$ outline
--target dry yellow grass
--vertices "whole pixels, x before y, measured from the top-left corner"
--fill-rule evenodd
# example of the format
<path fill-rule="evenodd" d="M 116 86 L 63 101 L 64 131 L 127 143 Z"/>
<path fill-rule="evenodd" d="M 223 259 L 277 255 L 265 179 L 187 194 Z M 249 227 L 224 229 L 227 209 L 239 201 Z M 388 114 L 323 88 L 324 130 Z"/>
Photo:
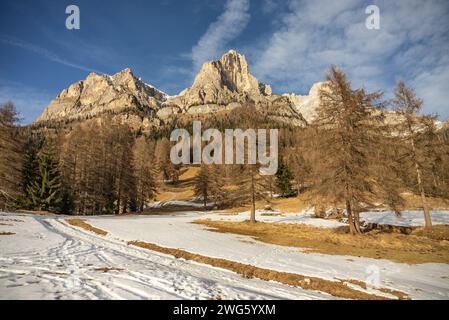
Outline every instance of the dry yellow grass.
<path fill-rule="evenodd" d="M 57 214 L 46 211 L 32 210 L 26 210 L 22 209 L 17 211 L 20 213 L 25 214 L 41 215 L 50 216 L 56 216 Z"/>
<path fill-rule="evenodd" d="M 420 209 L 422 208 L 421 201 L 421 196 L 410 193 L 403 193 L 402 195 L 404 198 L 406 202 L 406 209 Z M 449 200 L 440 198 L 427 197 L 426 200 L 429 207 L 433 209 L 449 209 Z"/>
<path fill-rule="evenodd" d="M 269 201 L 270 203 L 263 201 L 259 201 L 255 204 L 257 209 L 263 209 L 268 203 L 274 209 L 283 213 L 300 212 L 309 208 L 319 206 L 327 207 L 330 206 L 325 200 L 316 197 L 312 197 L 310 192 L 305 192 L 296 197 L 286 198 L 275 198 Z M 421 200 L 420 196 L 409 193 L 403 193 L 402 195 L 405 200 L 405 206 L 404 210 L 421 210 Z M 427 202 L 430 208 L 442 210 L 449 209 L 449 200 L 438 198 L 432 198 L 427 198 Z M 251 206 L 247 205 L 227 209 L 220 211 L 223 213 L 235 214 L 241 212 L 249 210 Z M 344 207 L 344 204 L 337 204 L 338 207 Z"/>
<path fill-rule="evenodd" d="M 286 198 L 274 199 L 272 202 L 274 207 L 278 210 L 282 212 L 296 212 L 304 210 L 318 205 L 324 205 L 325 201 L 321 199 L 311 196 L 310 192 L 305 192 L 296 197 L 290 198 Z M 403 193 L 402 195 L 405 200 L 405 206 L 404 210 L 410 210 L 421 209 L 421 197 L 417 195 L 409 193 Z M 449 200 L 438 198 L 427 197 L 427 203 L 431 209 L 449 209 Z M 344 207 L 343 204 L 339 204 L 339 207 Z"/>
<path fill-rule="evenodd" d="M 260 222 L 253 224 L 246 222 L 236 222 L 199 220 L 194 222 L 208 227 L 213 231 L 251 236 L 260 241 L 273 244 L 303 248 L 308 252 L 316 252 L 326 254 L 359 256 L 378 259 L 386 259 L 398 262 L 413 264 L 432 262 L 449 264 L 449 241 L 443 239 L 449 236 L 449 226 L 438 226 L 434 228 L 439 231 L 432 236 L 424 233 L 422 229 L 415 229 L 410 236 L 396 233 L 382 233 L 374 231 L 363 235 L 355 236 L 342 232 L 338 229 L 317 228 L 300 224 L 287 224 L 265 223 Z"/>
<path fill-rule="evenodd" d="M 214 258 L 192 253 L 178 249 L 162 247 L 155 244 L 138 241 L 131 241 L 127 244 L 135 246 L 185 259 L 229 270 L 239 274 L 246 278 L 256 278 L 267 281 L 273 281 L 309 290 L 314 290 L 324 292 L 336 297 L 350 299 L 373 300 L 387 300 L 387 298 L 382 296 L 371 294 L 349 287 L 348 283 L 358 286 L 366 290 L 366 283 L 354 279 L 347 280 L 341 280 L 337 279 L 334 281 L 313 277 L 261 268 L 250 265 L 224 259 Z M 393 295 L 400 299 L 409 299 L 405 293 L 385 288 L 381 288 L 379 291 Z"/>
<path fill-rule="evenodd" d="M 81 219 L 66 219 L 66 220 L 69 224 L 73 226 L 82 228 L 88 231 L 93 232 L 97 234 L 102 236 L 106 236 L 107 234 L 107 232 L 103 230 L 92 226 Z"/>
<path fill-rule="evenodd" d="M 194 166 L 184 168 L 180 176 L 178 183 L 171 185 L 167 184 L 162 186 L 155 200 L 158 201 L 164 201 L 179 200 L 181 201 L 186 200 L 190 200 L 194 197 L 193 180 L 197 173 L 200 167 L 192 167 Z"/>
<path fill-rule="evenodd" d="M 14 234 L 16 233 L 8 232 L 0 232 L 0 236 L 16 235 Z"/>
<path fill-rule="evenodd" d="M 187 188 L 179 189 L 169 188 L 164 188 L 164 190 L 159 193 L 156 198 L 156 201 L 167 201 L 176 200 L 185 201 L 190 200 L 194 197 L 194 193 L 193 190 L 185 189 Z"/>
<path fill-rule="evenodd" d="M 286 213 L 299 212 L 307 209 L 313 206 L 313 201 L 307 197 L 309 196 L 305 194 L 298 197 L 284 198 L 274 198 L 268 201 L 256 201 L 256 209 L 264 209 L 268 204 L 274 209 L 282 213 Z M 221 213 L 236 214 L 241 212 L 250 210 L 250 205 L 244 205 L 246 206 L 241 206 L 230 208 L 225 209 L 220 211 Z"/>
<path fill-rule="evenodd" d="M 181 174 L 179 178 L 180 181 L 186 181 L 191 179 L 195 177 L 199 171 L 200 169 L 200 167 L 188 166 L 190 167 L 186 167 L 184 171 Z"/>

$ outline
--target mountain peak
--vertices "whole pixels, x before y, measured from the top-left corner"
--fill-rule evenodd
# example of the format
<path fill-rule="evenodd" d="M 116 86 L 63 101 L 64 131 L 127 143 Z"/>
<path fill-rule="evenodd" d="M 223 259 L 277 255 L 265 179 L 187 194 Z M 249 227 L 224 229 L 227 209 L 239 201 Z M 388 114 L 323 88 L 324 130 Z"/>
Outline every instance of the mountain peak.
<path fill-rule="evenodd" d="M 191 106 L 206 105 L 227 105 L 235 102 L 239 102 L 246 97 L 251 97 L 257 100 L 266 95 L 271 95 L 271 88 L 261 83 L 250 73 L 246 57 L 234 50 L 230 50 L 222 56 L 219 60 L 211 61 L 205 63 L 196 77 L 192 86 L 176 97 L 169 100 L 174 104 L 180 105 L 184 108 L 188 108 Z"/>
<path fill-rule="evenodd" d="M 222 56 L 227 55 L 240 55 L 236 50 L 232 49 L 230 49 L 227 53 Z"/>
<path fill-rule="evenodd" d="M 157 109 L 166 98 L 164 93 L 136 78 L 129 67 L 111 76 L 101 75 L 92 72 L 83 80 L 77 82 L 61 92 L 50 104 L 35 122 L 46 121 L 73 120 L 99 115 L 105 112 L 114 113 L 119 113 L 123 110 L 128 110 L 134 108 L 143 112 Z"/>
<path fill-rule="evenodd" d="M 132 69 L 128 67 L 128 68 L 123 69 L 125 70 L 120 71 L 113 76 L 126 75 L 134 76 Z"/>
<path fill-rule="evenodd" d="M 227 60 L 237 60 L 242 61 L 245 63 L 246 63 L 246 59 L 244 55 L 239 53 L 235 50 L 232 49 L 227 52 L 228 53 L 223 54 L 221 58 L 219 59 L 222 63 L 223 62 Z"/>
<path fill-rule="evenodd" d="M 135 76 L 129 67 L 111 76 L 91 73 L 83 80 L 77 82 L 61 92 L 50 104 L 35 122 L 45 122 L 76 121 L 95 117 L 99 117 L 103 114 L 110 114 L 127 117 L 133 114 L 149 121 L 162 121 L 174 114 L 182 113 L 201 114 L 231 109 L 245 105 L 250 102 L 261 108 L 271 108 L 271 114 L 278 114 L 280 118 L 286 116 L 290 119 L 298 119 L 298 113 L 293 109 L 293 104 L 287 99 L 273 94 L 269 86 L 259 82 L 250 72 L 246 58 L 235 50 L 230 50 L 217 60 L 206 62 L 196 77 L 192 86 L 176 96 L 170 97 L 161 91 L 145 83 L 142 79 Z"/>

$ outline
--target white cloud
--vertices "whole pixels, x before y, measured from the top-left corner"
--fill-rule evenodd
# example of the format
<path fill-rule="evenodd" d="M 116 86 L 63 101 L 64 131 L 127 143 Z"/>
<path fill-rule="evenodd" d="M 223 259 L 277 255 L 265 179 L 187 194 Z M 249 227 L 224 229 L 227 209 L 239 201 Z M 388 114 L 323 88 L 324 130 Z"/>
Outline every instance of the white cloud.
<path fill-rule="evenodd" d="M 216 21 L 211 24 L 206 32 L 192 49 L 191 57 L 196 70 L 205 62 L 216 58 L 223 53 L 225 45 L 237 37 L 245 28 L 249 22 L 250 19 L 249 10 L 250 5 L 249 0 L 227 0 L 223 13 L 218 17 Z"/>
<path fill-rule="evenodd" d="M 263 0 L 261 6 L 262 12 L 266 14 L 269 14 L 276 10 L 276 8 L 280 5 L 279 0 Z"/>
<path fill-rule="evenodd" d="M 420 73 L 417 77 L 412 80 L 412 84 L 415 88 L 417 93 L 424 101 L 424 108 L 427 112 L 440 114 L 444 118 L 449 117 L 449 92 L 448 94 L 449 86 L 449 64 L 434 68 L 426 72 Z"/>
<path fill-rule="evenodd" d="M 417 0 L 373 1 L 380 9 L 381 30 L 368 30 L 365 26 L 366 13 L 364 8 L 369 4 L 354 0 L 333 1 L 329 0 L 316 1 L 290 0 L 288 12 L 279 17 L 282 25 L 271 35 L 266 44 L 252 53 L 255 63 L 252 71 L 264 82 L 272 83 L 277 90 L 305 93 L 314 82 L 321 81 L 330 65 L 335 64 L 346 70 L 356 86 L 363 85 L 371 90 L 383 90 L 391 94 L 396 78 L 403 78 L 416 87 L 416 91 L 425 99 L 425 112 L 438 112 L 445 117 L 449 116 L 449 104 L 444 105 L 445 101 L 449 101 L 449 59 L 447 54 L 449 46 L 449 4 L 446 0 L 421 1 Z"/>

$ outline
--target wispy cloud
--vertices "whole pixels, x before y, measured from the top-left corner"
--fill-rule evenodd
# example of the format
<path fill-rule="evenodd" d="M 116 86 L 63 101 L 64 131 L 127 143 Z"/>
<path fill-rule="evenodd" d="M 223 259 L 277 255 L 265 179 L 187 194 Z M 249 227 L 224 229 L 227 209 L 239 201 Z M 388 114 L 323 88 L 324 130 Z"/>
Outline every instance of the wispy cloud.
<path fill-rule="evenodd" d="M 205 61 L 217 58 L 217 57 L 223 53 L 225 45 L 237 37 L 246 27 L 250 20 L 249 8 L 250 4 L 249 0 L 227 0 L 223 13 L 218 17 L 216 21 L 211 24 L 206 32 L 192 49 L 191 57 L 193 61 L 195 69 L 198 69 Z"/>
<path fill-rule="evenodd" d="M 285 8 L 288 4 L 288 2 L 284 0 L 259 0 L 261 1 L 257 4 L 260 6 L 263 13 L 270 16 L 271 23 L 272 23 L 274 18 L 274 14 L 285 9 Z"/>
<path fill-rule="evenodd" d="M 425 112 L 439 112 L 442 116 L 449 117 L 449 56 L 449 3 L 444 0 L 435 0 L 423 2 L 418 0 L 374 1 L 380 7 L 381 30 L 368 30 L 365 26 L 365 8 L 368 4 L 355 0 L 343 0 L 339 1 L 327 0 L 316 1 L 290 0 L 288 6 L 288 12 L 280 15 L 281 25 L 269 38 L 265 45 L 252 54 L 255 62 L 254 71 L 261 80 L 275 85 L 278 90 L 304 93 L 315 82 L 322 80 L 330 64 L 337 64 L 348 72 L 355 85 L 364 86 L 372 90 L 384 90 L 391 94 L 396 79 L 403 78 L 414 86 L 418 94 L 425 98 Z"/>
<path fill-rule="evenodd" d="M 22 40 L 17 38 L 4 35 L 0 35 L 0 42 L 9 45 L 17 47 L 37 54 L 49 60 L 66 66 L 85 71 L 89 72 L 104 73 L 104 72 L 93 69 L 67 60 L 61 57 L 55 53 L 47 49 L 31 43 Z"/>

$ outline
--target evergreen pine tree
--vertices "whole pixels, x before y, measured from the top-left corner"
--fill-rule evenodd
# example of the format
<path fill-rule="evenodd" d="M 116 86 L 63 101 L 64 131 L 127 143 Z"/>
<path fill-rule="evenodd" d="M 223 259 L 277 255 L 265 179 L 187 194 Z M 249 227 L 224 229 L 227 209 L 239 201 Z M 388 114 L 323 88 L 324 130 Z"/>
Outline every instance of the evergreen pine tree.
<path fill-rule="evenodd" d="M 292 188 L 291 181 L 293 178 L 293 176 L 285 162 L 281 161 L 280 161 L 277 173 L 276 174 L 276 185 L 279 191 L 283 197 L 289 196 L 293 194 Z"/>
<path fill-rule="evenodd" d="M 21 203 L 24 207 L 28 209 L 32 209 L 33 205 L 32 197 L 29 193 L 30 188 L 34 183 L 39 173 L 38 149 L 35 143 L 31 139 L 25 147 L 24 153 L 24 157 L 21 174 L 21 178 L 22 198 Z"/>
<path fill-rule="evenodd" d="M 207 208 L 207 204 L 209 200 L 210 191 L 212 184 L 212 183 L 210 179 L 210 170 L 208 166 L 203 164 L 194 179 L 194 195 L 202 199 L 204 206 L 205 210 Z"/>
<path fill-rule="evenodd" d="M 0 207 L 5 208 L 15 206 L 20 195 L 20 180 L 22 157 L 22 147 L 23 142 L 21 138 L 20 129 L 18 125 L 19 120 L 17 111 L 12 103 L 8 102 L 0 106 Z"/>
<path fill-rule="evenodd" d="M 27 188 L 32 201 L 34 209 L 43 210 L 55 210 L 62 202 L 62 197 L 63 195 L 60 180 L 60 172 L 58 166 L 58 160 L 56 156 L 52 144 L 47 143 L 39 153 L 38 158 L 38 174 L 30 187 Z"/>

